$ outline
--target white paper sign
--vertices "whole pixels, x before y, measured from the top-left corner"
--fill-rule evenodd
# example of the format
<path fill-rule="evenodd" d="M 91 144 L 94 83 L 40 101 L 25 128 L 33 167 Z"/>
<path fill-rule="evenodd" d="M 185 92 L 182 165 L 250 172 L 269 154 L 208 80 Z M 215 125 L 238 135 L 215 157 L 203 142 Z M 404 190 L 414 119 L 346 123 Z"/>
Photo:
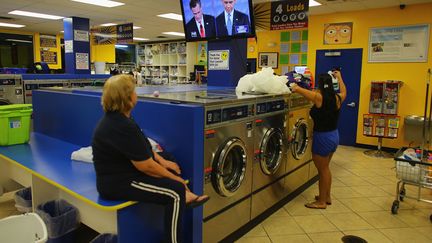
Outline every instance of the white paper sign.
<path fill-rule="evenodd" d="M 71 40 L 66 40 L 64 41 L 65 47 L 65 53 L 73 53 L 73 41 Z"/>
<path fill-rule="evenodd" d="M 229 70 L 229 62 L 230 54 L 229 50 L 213 50 L 208 52 L 208 69 L 211 70 Z"/>
<path fill-rule="evenodd" d="M 80 41 L 89 42 L 89 33 L 88 31 L 80 30 L 74 30 L 74 40 L 76 41 Z"/>
<path fill-rule="evenodd" d="M 76 69 L 79 70 L 88 70 L 89 68 L 89 54 L 87 53 L 76 53 Z"/>

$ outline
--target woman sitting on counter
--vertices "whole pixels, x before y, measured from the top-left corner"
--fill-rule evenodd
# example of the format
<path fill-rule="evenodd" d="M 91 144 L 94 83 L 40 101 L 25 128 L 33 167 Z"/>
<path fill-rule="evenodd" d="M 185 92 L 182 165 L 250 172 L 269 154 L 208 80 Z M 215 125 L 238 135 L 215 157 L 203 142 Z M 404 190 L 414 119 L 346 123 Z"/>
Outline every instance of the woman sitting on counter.
<path fill-rule="evenodd" d="M 179 176 L 181 172 L 177 164 L 164 158 L 159 154 L 153 151 L 150 143 L 145 134 L 131 117 L 131 113 L 137 102 L 137 95 L 135 91 L 135 81 L 132 75 L 123 74 L 110 77 L 104 84 L 102 98 L 102 104 L 105 114 L 99 122 L 94 132 L 92 144 L 94 165 L 96 172 L 98 191 L 103 198 L 111 200 L 125 200 L 147 202 L 166 205 L 165 221 L 166 232 L 164 242 L 178 242 L 182 240 L 181 220 L 185 206 L 190 207 L 200 206 L 210 199 L 207 195 L 198 196 L 189 190 L 184 179 Z"/>

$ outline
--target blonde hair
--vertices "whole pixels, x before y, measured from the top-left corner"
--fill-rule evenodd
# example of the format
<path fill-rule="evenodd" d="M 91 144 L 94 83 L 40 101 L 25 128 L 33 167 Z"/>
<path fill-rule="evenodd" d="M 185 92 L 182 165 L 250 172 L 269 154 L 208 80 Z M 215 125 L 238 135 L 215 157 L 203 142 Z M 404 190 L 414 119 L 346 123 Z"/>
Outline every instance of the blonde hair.
<path fill-rule="evenodd" d="M 122 113 L 129 111 L 133 108 L 134 104 L 132 102 L 132 95 L 134 91 L 136 82 L 132 75 L 126 74 L 121 74 L 110 77 L 105 83 L 103 87 L 103 92 L 101 102 L 104 112 L 117 111 Z"/>

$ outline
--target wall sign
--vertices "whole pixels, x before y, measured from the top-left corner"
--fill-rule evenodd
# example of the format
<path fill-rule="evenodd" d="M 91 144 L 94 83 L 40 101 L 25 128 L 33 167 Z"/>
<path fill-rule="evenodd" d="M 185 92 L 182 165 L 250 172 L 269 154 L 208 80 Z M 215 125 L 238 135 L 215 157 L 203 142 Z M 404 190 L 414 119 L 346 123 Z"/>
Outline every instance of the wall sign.
<path fill-rule="evenodd" d="M 369 56 L 369 62 L 427 62 L 427 58 L 429 41 L 429 24 L 421 24 L 418 25 L 371 28 L 369 32 L 369 46 L 368 50 Z"/>
<path fill-rule="evenodd" d="M 281 1 L 271 2 L 271 11 L 270 26 L 271 30 L 278 30 L 300 28 L 304 28 L 308 27 L 308 16 L 309 0 L 291 0 L 289 1 Z"/>
<path fill-rule="evenodd" d="M 77 41 L 89 42 L 89 33 L 88 31 L 80 30 L 74 30 L 74 40 Z"/>
<path fill-rule="evenodd" d="M 40 46 L 41 48 L 46 47 L 51 48 L 55 48 L 57 47 L 56 42 L 56 36 L 44 35 L 40 35 Z"/>
<path fill-rule="evenodd" d="M 73 53 L 73 41 L 71 40 L 66 40 L 64 41 L 65 47 L 65 53 Z"/>
<path fill-rule="evenodd" d="M 278 53 L 276 52 L 261 52 L 263 53 L 259 53 L 258 62 L 258 67 L 262 68 L 265 67 L 272 67 L 273 69 L 277 69 L 278 67 Z"/>
<path fill-rule="evenodd" d="M 229 70 L 229 62 L 230 54 L 229 50 L 213 50 L 208 52 L 208 69 L 211 70 Z"/>
<path fill-rule="evenodd" d="M 97 27 L 91 29 L 93 43 L 99 45 L 106 45 L 120 43 L 124 44 L 129 43 L 133 43 L 133 23 L 128 23 L 120 25 L 113 26 Z"/>
<path fill-rule="evenodd" d="M 41 51 L 41 61 L 50 64 L 57 64 L 57 52 L 51 51 Z"/>
<path fill-rule="evenodd" d="M 89 68 L 89 53 L 75 53 L 76 60 L 75 58 L 76 64 L 76 69 L 79 70 L 88 70 Z"/>

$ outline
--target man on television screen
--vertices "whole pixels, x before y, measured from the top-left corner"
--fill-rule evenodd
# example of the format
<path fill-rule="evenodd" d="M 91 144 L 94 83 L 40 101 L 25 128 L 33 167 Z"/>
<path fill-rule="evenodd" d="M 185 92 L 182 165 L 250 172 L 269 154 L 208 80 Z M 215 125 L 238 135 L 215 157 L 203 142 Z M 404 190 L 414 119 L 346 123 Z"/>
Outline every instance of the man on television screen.
<path fill-rule="evenodd" d="M 203 14 L 201 0 L 190 0 L 189 6 L 191 10 L 194 17 L 186 24 L 186 31 L 187 39 L 194 39 L 211 38 L 216 36 L 215 22 L 215 18 L 211 15 Z"/>
<path fill-rule="evenodd" d="M 237 0 L 221 0 L 222 4 L 224 7 L 224 11 L 216 17 L 216 21 L 218 36 L 227 36 L 250 33 L 250 27 L 249 16 L 246 14 L 234 9 L 234 4 L 235 6 Z"/>

